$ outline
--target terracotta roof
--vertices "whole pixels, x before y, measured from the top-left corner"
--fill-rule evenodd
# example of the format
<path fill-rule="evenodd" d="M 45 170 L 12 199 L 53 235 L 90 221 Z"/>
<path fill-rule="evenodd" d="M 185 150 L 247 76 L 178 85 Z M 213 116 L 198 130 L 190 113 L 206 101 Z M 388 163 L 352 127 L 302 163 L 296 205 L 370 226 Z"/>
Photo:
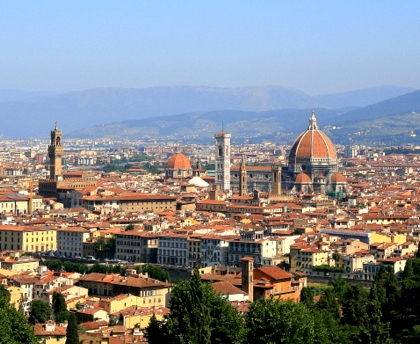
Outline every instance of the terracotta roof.
<path fill-rule="evenodd" d="M 294 143 L 290 151 L 289 160 L 300 159 L 318 158 L 322 158 L 337 159 L 337 156 L 335 148 L 333 144 L 326 134 L 317 129 L 316 123 L 315 126 L 311 126 L 298 137 Z"/>
<path fill-rule="evenodd" d="M 276 266 L 265 266 L 267 267 L 262 267 L 255 270 L 258 270 L 270 277 L 277 280 L 285 279 L 289 279 L 293 278 L 293 275 L 280 268 Z"/>
<path fill-rule="evenodd" d="M 226 281 L 219 281 L 221 282 L 216 282 L 212 283 L 212 286 L 215 291 L 224 295 L 243 294 L 247 294 L 247 293 L 236 287 L 231 283 Z"/>
<path fill-rule="evenodd" d="M 306 173 L 302 172 L 296 176 L 295 181 L 297 183 L 311 183 L 311 178 Z"/>
<path fill-rule="evenodd" d="M 168 161 L 166 167 L 166 168 L 177 169 L 191 169 L 191 165 L 189 159 L 183 154 L 177 153 L 179 154 L 174 154 Z"/>

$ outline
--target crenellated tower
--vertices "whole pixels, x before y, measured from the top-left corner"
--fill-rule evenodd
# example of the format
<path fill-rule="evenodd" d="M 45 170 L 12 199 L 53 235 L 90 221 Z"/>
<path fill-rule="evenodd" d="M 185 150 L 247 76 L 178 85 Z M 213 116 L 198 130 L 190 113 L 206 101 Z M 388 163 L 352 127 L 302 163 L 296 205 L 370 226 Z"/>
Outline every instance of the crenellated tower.
<path fill-rule="evenodd" d="M 62 143 L 62 132 L 58 128 L 56 122 L 54 130 L 51 131 L 51 141 L 48 147 L 48 154 L 50 161 L 50 180 L 59 180 L 62 176 L 62 157 L 64 153 Z"/>

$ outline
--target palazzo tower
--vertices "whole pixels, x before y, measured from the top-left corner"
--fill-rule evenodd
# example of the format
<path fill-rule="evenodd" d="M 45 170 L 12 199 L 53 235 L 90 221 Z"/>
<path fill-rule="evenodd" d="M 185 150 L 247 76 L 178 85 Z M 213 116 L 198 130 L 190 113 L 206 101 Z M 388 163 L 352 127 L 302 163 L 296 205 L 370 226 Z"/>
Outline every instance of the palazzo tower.
<path fill-rule="evenodd" d="M 50 180 L 58 180 L 62 175 L 62 158 L 63 154 L 62 137 L 62 132 L 58 128 L 56 123 L 54 130 L 51 131 L 51 141 L 48 147 L 48 154 L 50 161 Z"/>

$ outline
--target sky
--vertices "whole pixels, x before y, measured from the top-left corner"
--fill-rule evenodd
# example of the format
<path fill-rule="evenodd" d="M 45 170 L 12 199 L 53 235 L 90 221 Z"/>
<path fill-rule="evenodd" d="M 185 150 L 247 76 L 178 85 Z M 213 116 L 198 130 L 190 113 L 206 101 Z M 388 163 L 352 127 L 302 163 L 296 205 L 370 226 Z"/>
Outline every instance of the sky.
<path fill-rule="evenodd" d="M 185 1 L 75 0 L 48 1 L 0 0 L 0 89 L 16 89 L 30 91 L 66 91 L 105 87 L 139 88 L 176 85 L 232 87 L 275 85 L 298 89 L 310 95 L 341 92 L 384 85 L 420 88 L 420 0 L 395 1 L 381 0 L 326 1 L 238 0 Z"/>

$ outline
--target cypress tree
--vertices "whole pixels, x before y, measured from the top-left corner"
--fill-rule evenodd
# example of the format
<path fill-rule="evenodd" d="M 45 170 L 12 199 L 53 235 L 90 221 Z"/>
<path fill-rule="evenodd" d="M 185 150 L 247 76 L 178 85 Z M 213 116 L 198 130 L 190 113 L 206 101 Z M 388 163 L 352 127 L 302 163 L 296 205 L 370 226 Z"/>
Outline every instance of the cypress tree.
<path fill-rule="evenodd" d="M 79 344 L 78 326 L 76 316 L 74 313 L 69 312 L 68 317 L 68 322 L 66 340 L 65 344 Z"/>

